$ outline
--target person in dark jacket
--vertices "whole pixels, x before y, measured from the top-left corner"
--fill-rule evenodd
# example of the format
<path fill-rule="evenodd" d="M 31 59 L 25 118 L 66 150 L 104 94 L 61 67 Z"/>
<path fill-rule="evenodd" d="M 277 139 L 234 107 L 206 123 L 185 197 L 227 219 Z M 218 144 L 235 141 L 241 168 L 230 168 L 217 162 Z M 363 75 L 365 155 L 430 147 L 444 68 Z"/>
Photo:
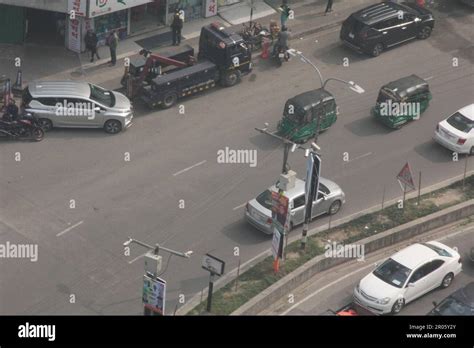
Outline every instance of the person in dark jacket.
<path fill-rule="evenodd" d="M 179 10 L 176 10 L 175 15 L 174 13 L 173 21 L 171 25 L 172 31 L 172 35 L 173 45 L 179 45 L 181 41 L 181 33 L 183 26 L 183 21 L 182 16 Z"/>
<path fill-rule="evenodd" d="M 328 0 L 327 3 L 326 9 L 324 15 L 328 15 L 326 14 L 333 11 L 332 10 L 333 0 Z"/>
<path fill-rule="evenodd" d="M 91 62 L 95 61 L 94 60 L 94 57 L 97 56 L 97 59 L 101 59 L 100 58 L 98 54 L 97 47 L 98 39 L 96 33 L 91 29 L 89 29 L 85 37 L 85 41 L 86 49 L 91 52 Z"/>
<path fill-rule="evenodd" d="M 107 45 L 109 46 L 111 58 L 111 63 L 110 61 L 111 66 L 115 66 L 116 64 L 117 57 L 116 52 L 118 44 L 119 39 L 117 34 L 116 31 L 117 30 L 112 30 L 107 40 Z"/>

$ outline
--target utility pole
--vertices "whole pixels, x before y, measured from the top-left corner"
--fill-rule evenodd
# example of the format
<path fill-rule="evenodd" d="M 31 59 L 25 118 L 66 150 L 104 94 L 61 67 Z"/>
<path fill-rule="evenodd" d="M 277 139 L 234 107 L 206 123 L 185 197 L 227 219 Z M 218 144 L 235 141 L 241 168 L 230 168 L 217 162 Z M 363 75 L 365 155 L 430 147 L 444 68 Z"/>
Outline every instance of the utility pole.
<path fill-rule="evenodd" d="M 162 308 L 161 315 L 165 315 L 164 311 L 166 286 L 166 282 L 159 278 L 162 264 L 162 257 L 158 254 L 162 250 L 172 255 L 174 255 L 185 258 L 190 258 L 194 251 L 188 251 L 184 253 L 171 249 L 164 247 L 157 243 L 154 246 L 138 240 L 129 237 L 127 241 L 123 243 L 123 246 L 126 247 L 133 243 L 137 244 L 150 250 L 145 256 L 145 272 L 144 279 L 148 277 L 157 283 L 162 285 L 162 304 L 161 302 Z M 148 307 L 144 305 L 144 315 L 154 315 L 154 312 Z M 159 300 L 160 299 L 156 299 L 158 304 Z"/>

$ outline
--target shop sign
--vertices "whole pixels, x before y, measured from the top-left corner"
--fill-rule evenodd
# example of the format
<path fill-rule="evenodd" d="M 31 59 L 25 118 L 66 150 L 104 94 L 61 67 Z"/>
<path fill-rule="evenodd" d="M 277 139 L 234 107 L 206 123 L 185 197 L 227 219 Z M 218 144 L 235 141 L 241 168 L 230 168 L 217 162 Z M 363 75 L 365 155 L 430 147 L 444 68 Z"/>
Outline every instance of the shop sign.
<path fill-rule="evenodd" d="M 217 0 L 206 0 L 205 3 L 205 18 L 217 15 L 217 6 L 218 8 Z"/>
<path fill-rule="evenodd" d="M 90 18 L 95 17 L 114 12 L 138 6 L 148 3 L 153 2 L 152 0 L 89 0 L 89 8 L 88 17 Z"/>

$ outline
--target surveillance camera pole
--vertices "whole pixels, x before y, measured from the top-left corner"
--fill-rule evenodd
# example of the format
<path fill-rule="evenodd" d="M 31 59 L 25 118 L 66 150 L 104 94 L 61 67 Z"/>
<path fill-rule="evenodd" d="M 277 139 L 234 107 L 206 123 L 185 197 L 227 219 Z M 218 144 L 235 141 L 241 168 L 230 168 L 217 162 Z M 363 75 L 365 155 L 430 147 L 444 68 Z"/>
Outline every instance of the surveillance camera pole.
<path fill-rule="evenodd" d="M 158 255 L 161 250 L 180 257 L 186 258 L 190 258 L 193 252 L 192 251 L 182 252 L 177 251 L 164 247 L 157 243 L 154 246 L 133 238 L 129 237 L 129 239 L 125 242 L 123 244 L 124 247 L 128 247 L 130 244 L 134 243 L 146 248 L 152 251 L 154 255 Z M 152 310 L 144 306 L 144 315 L 153 315 Z M 153 279 L 158 279 L 158 274 L 153 274 Z M 145 268 L 145 275 L 150 274 Z M 164 315 L 164 313 L 161 314 Z"/>

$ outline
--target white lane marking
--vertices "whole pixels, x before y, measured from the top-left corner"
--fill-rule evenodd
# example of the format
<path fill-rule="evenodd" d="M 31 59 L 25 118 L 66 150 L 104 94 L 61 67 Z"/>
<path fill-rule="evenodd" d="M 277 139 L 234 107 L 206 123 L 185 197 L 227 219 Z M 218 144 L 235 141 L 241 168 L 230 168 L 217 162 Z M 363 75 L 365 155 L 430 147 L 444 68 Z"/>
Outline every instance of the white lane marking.
<path fill-rule="evenodd" d="M 177 176 L 194 168 L 203 164 L 207 162 L 207 160 L 203 160 L 205 161 L 202 161 L 189 167 L 182 170 L 173 174 L 173 176 Z"/>
<path fill-rule="evenodd" d="M 247 202 L 240 205 L 233 208 L 233 211 L 237 210 L 243 207 L 247 204 L 247 203 Z"/>
<path fill-rule="evenodd" d="M 56 236 L 57 237 L 58 237 L 68 232 L 78 226 L 82 224 L 85 221 L 81 221 L 69 227 L 63 231 L 58 233 Z"/>
<path fill-rule="evenodd" d="M 428 81 L 434 78 L 434 76 L 431 76 L 426 78 L 423 80 Z"/>
<path fill-rule="evenodd" d="M 349 163 L 356 160 L 369 156 L 373 154 L 372 152 L 368 152 L 368 153 L 358 156 L 348 161 L 348 163 Z"/>
<path fill-rule="evenodd" d="M 140 259 L 141 258 L 142 258 L 148 253 L 144 253 L 144 254 L 138 256 L 132 260 L 127 262 L 129 263 L 130 264 L 131 264 Z"/>
<path fill-rule="evenodd" d="M 292 305 L 292 306 L 282 313 L 279 315 L 285 315 L 289 312 L 303 303 L 312 297 L 323 291 L 328 288 L 336 284 L 342 280 L 347 278 L 360 272 L 366 269 L 375 267 L 374 266 L 373 262 L 365 267 L 364 267 L 348 274 L 330 283 L 314 292 L 306 297 L 300 301 Z"/>

